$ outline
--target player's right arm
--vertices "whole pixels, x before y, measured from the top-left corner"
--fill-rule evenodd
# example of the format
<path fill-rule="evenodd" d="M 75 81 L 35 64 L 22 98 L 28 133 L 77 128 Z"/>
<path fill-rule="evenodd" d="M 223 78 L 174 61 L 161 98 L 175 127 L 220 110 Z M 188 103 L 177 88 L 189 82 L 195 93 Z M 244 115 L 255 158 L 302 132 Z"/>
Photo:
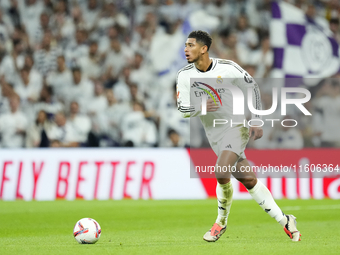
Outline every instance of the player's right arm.
<path fill-rule="evenodd" d="M 190 105 L 190 79 L 186 77 L 186 75 L 180 70 L 177 75 L 176 83 L 177 93 L 177 105 L 178 109 L 181 113 L 183 118 L 195 117 L 201 114 L 201 106 L 199 105 Z"/>
<path fill-rule="evenodd" d="M 177 93 L 177 103 L 178 109 L 181 113 L 183 118 L 195 117 L 201 115 L 201 104 L 192 104 L 190 100 L 190 78 L 186 75 L 184 71 L 180 70 L 177 75 L 176 83 Z M 211 98 L 209 98 L 206 103 L 206 111 L 209 112 L 213 112 L 217 111 L 219 107 L 220 107 L 218 103 L 216 104 L 214 100 Z"/>

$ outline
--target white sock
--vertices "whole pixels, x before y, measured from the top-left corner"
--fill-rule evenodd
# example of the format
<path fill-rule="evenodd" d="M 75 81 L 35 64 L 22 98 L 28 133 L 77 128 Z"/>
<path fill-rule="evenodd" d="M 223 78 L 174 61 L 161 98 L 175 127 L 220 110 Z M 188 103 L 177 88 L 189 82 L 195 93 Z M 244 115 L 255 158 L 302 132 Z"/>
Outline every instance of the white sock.
<path fill-rule="evenodd" d="M 274 200 L 272 196 L 272 195 L 268 189 L 263 183 L 258 180 L 256 184 L 252 189 L 248 190 L 248 191 L 253 198 L 261 207 L 264 210 L 273 218 L 284 227 L 286 225 L 287 221 L 285 215 L 281 210 Z"/>
<path fill-rule="evenodd" d="M 219 223 L 221 225 L 227 225 L 227 220 L 230 210 L 232 202 L 233 188 L 231 182 L 226 183 L 228 184 L 221 184 L 217 183 L 216 192 L 218 204 L 218 216 L 215 223 Z"/>

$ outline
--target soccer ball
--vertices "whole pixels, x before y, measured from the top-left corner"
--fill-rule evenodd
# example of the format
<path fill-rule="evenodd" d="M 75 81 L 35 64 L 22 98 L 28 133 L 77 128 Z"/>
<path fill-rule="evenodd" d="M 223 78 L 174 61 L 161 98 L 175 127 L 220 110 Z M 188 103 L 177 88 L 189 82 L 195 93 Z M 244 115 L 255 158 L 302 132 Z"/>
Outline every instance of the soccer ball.
<path fill-rule="evenodd" d="M 83 218 L 78 221 L 75 225 L 73 230 L 73 234 L 77 242 L 81 244 L 92 244 L 96 243 L 99 239 L 101 234 L 101 228 L 97 221 L 93 219 L 89 218 Z"/>

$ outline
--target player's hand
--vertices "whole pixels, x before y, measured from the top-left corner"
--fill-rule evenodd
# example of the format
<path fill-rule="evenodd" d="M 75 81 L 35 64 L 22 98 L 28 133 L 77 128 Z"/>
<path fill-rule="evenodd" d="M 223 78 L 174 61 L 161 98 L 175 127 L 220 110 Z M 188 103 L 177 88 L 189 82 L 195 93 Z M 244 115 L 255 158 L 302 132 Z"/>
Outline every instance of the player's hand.
<path fill-rule="evenodd" d="M 254 137 L 254 140 L 260 139 L 263 135 L 263 129 L 260 127 L 250 127 L 249 130 L 249 135 L 250 139 L 252 137 Z"/>
<path fill-rule="evenodd" d="M 207 112 L 212 112 L 217 111 L 219 107 L 220 107 L 218 103 L 217 102 L 217 106 L 215 103 L 213 99 L 211 98 L 210 97 L 207 101 Z"/>

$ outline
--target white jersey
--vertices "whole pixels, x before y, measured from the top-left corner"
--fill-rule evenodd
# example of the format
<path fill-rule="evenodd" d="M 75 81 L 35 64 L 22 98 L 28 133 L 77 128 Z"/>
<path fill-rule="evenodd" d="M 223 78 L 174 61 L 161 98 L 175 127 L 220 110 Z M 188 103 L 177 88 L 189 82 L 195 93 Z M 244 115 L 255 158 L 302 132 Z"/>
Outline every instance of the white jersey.
<path fill-rule="evenodd" d="M 235 86 L 239 88 L 243 92 L 245 103 L 247 99 L 248 88 L 252 88 L 252 100 L 254 108 L 258 110 L 262 109 L 260 95 L 258 86 L 250 75 L 235 62 L 227 60 L 212 58 L 212 64 L 210 70 L 203 72 L 197 69 L 193 63 L 186 66 L 179 71 L 177 75 L 177 99 L 178 109 L 184 118 L 199 116 L 204 127 L 208 139 L 211 144 L 220 141 L 231 127 L 240 126 L 247 126 L 247 121 L 244 115 L 237 115 L 233 114 L 233 96 L 229 89 L 220 88 L 224 85 Z M 212 94 L 217 101 L 223 102 L 219 109 L 214 112 L 209 112 L 202 116 L 201 107 L 202 94 L 208 94 L 208 99 Z M 216 124 L 214 128 L 214 120 L 218 120 L 216 119 L 229 121 L 225 124 Z M 196 81 L 200 84 L 201 80 L 206 81 L 203 86 L 195 87 Z M 259 119 L 260 115 L 252 115 L 252 119 Z M 251 125 L 259 125 L 258 121 L 257 123 Z"/>

